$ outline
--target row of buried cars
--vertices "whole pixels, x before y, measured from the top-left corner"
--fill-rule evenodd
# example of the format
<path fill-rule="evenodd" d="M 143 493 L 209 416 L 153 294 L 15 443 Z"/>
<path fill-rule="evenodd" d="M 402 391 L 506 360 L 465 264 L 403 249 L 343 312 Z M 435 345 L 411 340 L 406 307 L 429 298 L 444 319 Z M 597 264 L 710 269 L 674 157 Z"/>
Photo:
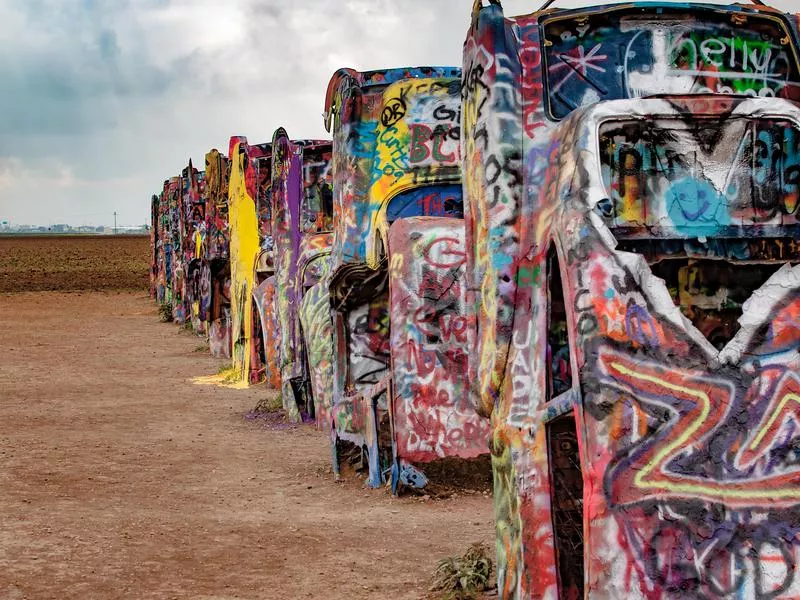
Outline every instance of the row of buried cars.
<path fill-rule="evenodd" d="M 381 486 L 390 475 L 395 490 L 401 485 L 425 486 L 426 476 L 413 465 L 452 456 L 466 458 L 488 454 L 489 420 L 478 414 L 467 384 L 468 353 L 475 344 L 466 304 L 464 231 L 460 155 L 460 68 L 422 67 L 360 73 L 345 69 L 335 73 L 328 88 L 326 125 L 335 141 L 293 139 L 280 127 L 269 143 L 250 145 L 245 137 L 232 136 L 226 156 L 213 149 L 206 156 L 204 173 L 189 165 L 180 176 L 166 180 L 161 194 L 152 198 L 153 247 L 152 294 L 159 303 L 169 305 L 174 320 L 207 337 L 212 355 L 232 358 L 233 371 L 244 384 L 262 383 L 281 392 L 283 407 L 290 419 L 315 421 L 320 429 L 331 430 L 335 457 L 341 442 L 365 448 L 371 486 Z"/>
<path fill-rule="evenodd" d="M 508 19 L 499 2 L 474 3 L 461 66 L 335 72 L 325 95 L 324 120 L 333 140 L 295 140 L 279 128 L 269 143 L 252 145 L 243 137 L 232 138 L 226 155 L 212 149 L 201 173 L 190 165 L 153 199 L 153 296 L 208 340 L 213 354 L 230 357 L 240 381 L 280 389 L 285 413 L 330 433 L 335 473 L 346 445 L 362 450 L 371 486 L 425 487 L 430 463 L 448 458 L 471 459 L 490 453 L 493 470 L 499 593 L 503 598 L 800 598 L 800 92 L 798 18 L 757 4 L 732 6 L 655 2 L 543 11 Z"/>

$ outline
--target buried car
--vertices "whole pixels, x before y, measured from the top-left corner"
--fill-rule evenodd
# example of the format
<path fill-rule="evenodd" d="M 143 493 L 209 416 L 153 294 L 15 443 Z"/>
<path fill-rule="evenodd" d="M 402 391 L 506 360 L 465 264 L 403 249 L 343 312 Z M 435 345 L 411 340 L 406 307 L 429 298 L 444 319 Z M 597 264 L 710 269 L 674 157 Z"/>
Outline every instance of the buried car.
<path fill-rule="evenodd" d="M 269 196 L 272 148 L 270 143 L 250 145 L 243 136 L 233 136 L 230 141 L 229 149 L 230 173 L 228 203 L 230 234 L 231 308 L 232 355 L 234 376 L 243 384 L 256 383 L 267 378 L 266 372 L 264 350 L 270 342 L 258 333 L 264 330 L 262 323 L 269 318 L 272 305 L 265 300 L 263 290 L 259 294 L 257 280 L 267 274 L 269 262 L 265 256 L 260 261 L 262 236 L 266 241 L 270 232 L 261 228 L 258 200 Z M 264 309 L 264 318 L 260 318 L 259 307 Z"/>
<path fill-rule="evenodd" d="M 215 148 L 205 154 L 205 234 L 203 247 L 204 267 L 208 271 L 201 276 L 200 297 L 200 318 L 206 322 L 206 327 L 211 355 L 220 358 L 231 358 L 230 258 L 230 236 L 228 218 L 228 186 L 230 174 L 230 165 L 228 159 Z"/>
<path fill-rule="evenodd" d="M 342 441 L 366 449 L 370 486 L 380 486 L 390 472 L 394 491 L 402 484 L 421 488 L 427 481 L 418 464 L 448 457 L 470 458 L 487 453 L 488 421 L 476 413 L 465 375 L 473 331 L 463 283 L 464 264 L 459 135 L 460 95 L 459 69 L 444 67 L 425 67 L 360 73 L 341 69 L 330 81 L 326 103 L 327 126 L 334 136 L 334 232 L 329 290 L 334 322 L 334 371 L 331 421 L 335 471 L 338 475 Z"/>
<path fill-rule="evenodd" d="M 291 140 L 283 128 L 278 128 L 273 135 L 272 208 L 273 253 L 275 274 L 276 308 L 280 325 L 280 377 L 284 409 L 291 419 L 315 420 L 321 428 L 327 424 L 331 381 L 331 323 L 325 275 L 330 253 L 332 209 L 331 168 L 331 142 L 319 140 Z"/>
<path fill-rule="evenodd" d="M 800 523 L 800 477 L 796 410 L 800 377 L 800 253 L 798 222 L 799 83 L 795 21 L 772 9 L 648 3 L 535 13 L 506 20 L 498 3 L 483 7 L 476 1 L 464 53 L 463 150 L 469 286 L 477 306 L 477 350 L 469 370 L 479 383 L 483 410 L 491 415 L 499 594 L 504 598 L 795 598 L 800 595 L 798 534 Z"/>
<path fill-rule="evenodd" d="M 194 168 L 190 159 L 188 166 L 182 172 L 181 178 L 182 198 L 182 213 L 184 224 L 182 245 L 183 263 L 185 267 L 185 275 L 184 310 L 187 316 L 186 321 L 191 324 L 193 330 L 200 335 L 206 335 L 205 320 L 201 318 L 201 306 L 202 290 L 204 286 L 203 278 L 208 271 L 204 264 L 203 255 L 203 246 L 205 234 L 205 202 L 203 198 L 204 180 L 204 173 Z"/>

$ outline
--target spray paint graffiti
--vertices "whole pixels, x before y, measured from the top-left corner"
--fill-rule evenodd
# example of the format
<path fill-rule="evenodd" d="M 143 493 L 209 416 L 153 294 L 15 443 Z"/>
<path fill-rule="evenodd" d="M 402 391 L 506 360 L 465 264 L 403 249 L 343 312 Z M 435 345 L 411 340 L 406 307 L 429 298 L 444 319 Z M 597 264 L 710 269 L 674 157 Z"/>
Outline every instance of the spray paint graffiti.
<path fill-rule="evenodd" d="M 474 344 L 474 326 L 467 311 L 464 275 L 465 252 L 462 220 L 433 217 L 409 217 L 393 223 L 389 235 L 389 253 L 391 257 L 389 272 L 393 377 L 392 419 L 397 458 L 412 462 L 426 462 L 450 456 L 474 457 L 488 452 L 489 420 L 478 415 L 471 400 L 468 382 L 464 376 L 467 371 L 468 355 Z"/>
<path fill-rule="evenodd" d="M 328 286 L 330 260 L 329 252 L 315 251 L 311 258 L 299 261 L 303 267 L 298 273 L 299 281 L 303 289 L 299 310 L 299 315 L 306 355 L 306 372 L 310 380 L 310 387 L 314 405 L 315 416 L 318 428 L 330 428 L 331 420 L 330 412 L 332 401 L 331 394 L 333 382 L 333 325 L 330 312 L 330 300 Z M 330 241 L 326 240 L 325 246 L 329 248 Z"/>
<path fill-rule="evenodd" d="M 211 355 L 218 358 L 231 358 L 232 345 L 231 338 L 231 288 L 230 263 L 226 261 L 216 260 L 210 264 L 210 276 L 211 288 L 210 295 L 212 300 L 211 309 L 209 315 L 210 319 L 208 341 Z"/>
<path fill-rule="evenodd" d="M 423 180 L 434 158 L 421 158 L 418 164 L 396 156 L 397 146 L 410 143 L 409 126 L 415 122 L 403 123 L 408 107 L 404 106 L 409 92 L 417 89 L 422 97 L 431 86 L 437 87 L 439 96 L 446 96 L 449 84 L 439 79 L 459 77 L 460 69 L 450 67 L 416 67 L 361 72 L 345 69 L 338 70 L 329 82 L 325 103 L 325 126 L 334 136 L 334 146 L 339 148 L 334 155 L 333 184 L 334 235 L 332 254 L 334 264 L 366 262 L 374 268 L 379 258 L 374 242 L 378 239 L 375 229 L 378 208 L 368 197 L 367 191 L 374 182 L 385 190 L 405 185 L 416 177 Z M 418 145 L 431 149 L 431 144 L 444 145 L 443 154 L 457 152 L 457 144 L 452 144 L 453 124 L 457 135 L 458 107 L 457 103 L 437 112 L 438 117 L 452 116 L 447 126 L 445 119 L 434 140 L 419 140 Z M 434 101 L 419 106 L 418 125 L 428 125 L 432 133 L 437 127 L 437 121 L 426 121 L 421 114 L 437 110 Z M 417 81 L 420 88 L 397 88 L 391 97 L 383 98 L 386 87 L 401 80 Z M 379 133 L 384 136 L 383 149 L 376 153 Z M 457 173 L 459 167 L 455 164 L 450 173 Z M 456 111 L 451 116 L 445 111 Z"/>
<path fill-rule="evenodd" d="M 230 234 L 228 222 L 228 192 L 230 173 L 230 164 L 226 157 L 214 148 L 205 155 L 205 180 L 206 184 L 204 192 L 205 208 L 204 268 L 208 269 L 208 278 L 201 279 L 200 306 L 206 308 L 206 327 L 211 355 L 220 358 L 231 358 L 230 265 L 229 261 L 230 243 Z"/>
<path fill-rule="evenodd" d="M 249 145 L 244 137 L 234 136 L 230 140 L 229 159 L 231 166 L 228 202 L 230 230 L 230 244 L 232 343 L 233 369 L 241 383 L 247 384 L 264 376 L 259 352 L 254 351 L 254 328 L 259 317 L 253 309 L 254 299 L 256 262 L 260 252 L 258 215 L 256 205 L 257 185 L 265 179 L 258 174 L 261 161 L 267 164 L 260 168 L 269 170 L 272 150 L 271 144 Z"/>
<path fill-rule="evenodd" d="M 262 333 L 261 338 L 263 345 L 265 380 L 272 389 L 281 389 L 280 366 L 280 325 L 277 315 L 276 302 L 277 291 L 274 274 L 263 280 L 256 288 L 253 293 Z"/>
<path fill-rule="evenodd" d="M 511 33 L 507 37 L 500 7 L 494 4 L 481 11 L 479 23 L 474 20 L 464 50 L 464 75 L 462 89 L 462 116 L 465 205 L 470 208 L 465 213 L 469 301 L 474 305 L 479 325 L 477 343 L 479 354 L 486 359 L 470 364 L 470 378 L 481 392 L 482 412 L 489 415 L 495 403 L 510 343 L 515 294 L 516 268 L 512 258 L 520 253 L 522 154 L 520 114 L 523 109 L 522 93 L 517 83 L 520 79 L 521 65 L 516 53 L 509 48 Z M 535 106 L 526 105 L 525 131 L 535 131 L 539 125 L 530 122 Z"/>
<path fill-rule="evenodd" d="M 549 85 L 550 115 L 561 119 L 577 107 L 601 100 L 628 97 L 641 97 L 655 93 L 687 94 L 712 93 L 800 99 L 797 62 L 788 39 L 791 30 L 770 15 L 749 11 L 708 13 L 701 22 L 690 22 L 677 10 L 658 16 L 652 11 L 632 20 L 628 11 L 608 7 L 602 10 L 587 11 L 578 17 L 543 19 L 545 39 L 552 43 L 545 45 L 546 79 Z"/>
<path fill-rule="evenodd" d="M 310 264 L 329 252 L 330 236 L 327 232 L 332 219 L 331 161 L 331 143 L 323 140 L 290 140 L 284 129 L 280 128 L 273 134 L 272 203 L 272 226 L 275 243 L 275 274 L 278 293 L 276 299 L 281 331 L 280 366 L 284 409 L 292 419 L 316 419 L 320 427 L 325 423 L 318 418 L 327 414 L 327 408 L 320 403 L 319 410 L 315 410 L 317 404 L 322 402 L 324 395 L 314 399 L 312 377 L 308 361 L 324 360 L 325 351 L 312 359 L 307 355 L 308 334 L 303 332 L 314 330 L 323 333 L 330 330 L 330 317 L 319 311 L 313 311 L 313 315 L 322 319 L 320 323 L 301 323 L 301 309 L 306 291 L 304 276 Z M 331 341 L 322 338 L 314 342 L 315 347 Z M 312 318 L 312 312 L 307 312 L 305 317 Z M 324 370 L 314 376 L 324 376 Z"/>
<path fill-rule="evenodd" d="M 205 244 L 206 260 L 226 260 L 229 253 L 228 208 L 228 193 L 230 173 L 230 165 L 226 156 L 215 149 L 211 149 L 205 156 L 205 175 L 206 185 L 204 198 L 205 202 L 206 228 L 207 236 Z"/>
<path fill-rule="evenodd" d="M 159 288 L 159 275 L 162 267 L 159 260 L 161 246 L 160 231 L 160 200 L 158 195 L 151 195 L 151 201 L 150 224 L 150 246 L 151 250 L 150 257 L 149 288 L 150 297 L 157 302 L 161 302 L 163 293 Z"/>
<path fill-rule="evenodd" d="M 749 225 L 768 225 L 780 227 L 796 225 L 800 183 L 800 142 L 790 124 L 774 120 L 756 121 L 739 120 L 730 122 L 718 133 L 723 137 L 710 145 L 707 141 L 699 146 L 681 123 L 653 128 L 630 124 L 605 130 L 603 168 L 616 224 L 624 227 L 660 228 L 673 227 L 683 237 L 724 236 L 727 229 Z M 712 152 L 728 151 L 735 147 L 735 156 L 724 172 L 714 172 L 711 167 L 720 161 Z M 663 197 L 663 204 L 649 208 L 643 201 L 648 197 Z M 752 177 L 745 167 L 752 162 L 756 168 Z"/>
<path fill-rule="evenodd" d="M 447 248 L 438 246 L 424 254 L 418 238 L 432 235 L 449 227 L 453 244 L 463 243 L 463 226 L 442 218 L 463 216 L 460 185 L 460 86 L 455 69 L 425 69 L 409 72 L 405 70 L 363 74 L 345 70 L 335 74 L 329 86 L 327 113 L 334 117 L 334 235 L 330 289 L 334 308 L 336 348 L 346 355 L 334 362 L 334 460 L 336 464 L 337 437 L 367 448 L 371 485 L 378 486 L 391 466 L 393 490 L 400 484 L 422 486 L 426 480 L 413 464 L 451 456 L 473 457 L 486 452 L 488 425 L 475 412 L 469 387 L 456 368 L 466 367 L 465 349 L 472 339 L 465 329 L 472 327 L 465 306 L 466 289 L 460 285 L 461 264 L 453 270 L 434 262 L 452 259 Z M 438 300 L 432 296 L 437 286 L 447 289 Z M 430 222 L 416 222 L 419 216 L 438 217 Z M 395 227 L 404 233 L 392 238 Z M 431 322 L 424 322 L 428 310 Z"/>
<path fill-rule="evenodd" d="M 473 407 L 490 416 L 500 593 L 502 597 L 793 598 L 800 596 L 798 471 L 800 374 L 799 110 L 798 22 L 770 9 L 647 4 L 537 13 L 509 20 L 495 0 L 486 7 L 476 1 L 466 42 L 461 86 L 458 69 L 430 68 L 335 73 L 326 97 L 326 125 L 334 134 L 331 176 L 324 158 L 308 166 L 312 143 L 293 142 L 279 129 L 270 177 L 254 172 L 236 144 L 229 207 L 225 157 L 207 157 L 204 229 L 186 216 L 194 194 L 169 179 L 153 205 L 153 294 L 175 306 L 175 319 L 206 315 L 213 353 L 230 352 L 232 319 L 236 364 L 253 364 L 271 348 L 281 367 L 267 378 L 283 388 L 287 412 L 331 423 L 335 471 L 343 439 L 366 449 L 370 485 L 379 486 L 388 472 L 410 486 L 425 480 L 411 463 L 478 453 L 490 430 Z M 248 230 L 248 248 L 228 235 L 228 207 L 233 230 Z M 264 333 L 264 348 L 250 342 L 256 322 Z M 195 265 L 198 243 L 208 260 Z M 280 347 L 267 343 L 280 328 Z"/>
<path fill-rule="evenodd" d="M 501 597 L 797 598 L 798 529 L 795 400 L 800 340 L 795 324 L 799 278 L 794 163 L 799 111 L 784 99 L 797 100 L 796 22 L 759 9 L 693 6 L 689 20 L 683 7 L 606 7 L 576 11 L 549 11 L 506 21 L 498 2 L 484 8 L 476 1 L 464 51 L 463 152 L 468 277 L 476 306 L 479 348 L 469 370 L 479 376 L 484 408 L 491 411 L 499 590 Z M 700 95 L 653 100 L 614 100 L 656 93 L 704 94 L 710 91 L 785 98 L 753 99 Z"/>
<path fill-rule="evenodd" d="M 205 321 L 200 318 L 201 308 L 201 297 L 203 269 L 203 245 L 205 233 L 205 203 L 202 197 L 205 185 L 204 172 L 199 172 L 193 167 L 191 159 L 188 166 L 183 171 L 181 176 L 182 210 L 183 228 L 181 250 L 185 273 L 184 278 L 185 284 L 184 306 L 183 310 L 187 316 L 187 321 L 195 332 L 201 335 L 205 334 Z"/>
<path fill-rule="evenodd" d="M 275 279 L 275 265 L 272 208 L 272 159 L 271 155 L 256 157 L 250 171 L 250 178 L 248 185 L 254 190 L 258 216 L 260 252 L 256 260 L 253 296 L 254 308 L 253 315 L 254 321 L 251 348 L 251 382 L 265 380 L 268 386 L 274 389 L 281 389 L 280 370 L 280 331 L 277 310 L 277 285 Z M 259 369 L 253 369 L 252 365 L 260 365 Z"/>
<path fill-rule="evenodd" d="M 202 197 L 205 185 L 204 173 L 196 171 L 190 160 L 188 167 L 184 168 L 180 176 L 171 178 L 165 181 L 160 195 L 151 197 L 151 242 L 152 246 L 151 269 L 151 294 L 158 303 L 169 308 L 173 320 L 180 324 L 190 324 L 197 333 L 205 335 L 205 324 L 200 318 L 200 301 L 201 279 L 203 272 L 203 242 L 205 234 L 205 206 Z"/>
<path fill-rule="evenodd" d="M 171 305 L 172 299 L 172 282 L 171 223 L 168 210 L 168 179 L 163 184 L 161 193 L 153 196 L 151 202 L 151 216 L 152 220 L 151 235 L 151 241 L 153 245 L 153 250 L 151 272 L 151 293 L 156 301 L 162 305 L 167 304 Z"/>
<path fill-rule="evenodd" d="M 181 179 L 178 175 L 170 178 L 166 184 L 167 218 L 169 223 L 168 232 L 169 238 L 167 247 L 168 259 L 166 263 L 167 275 L 169 279 L 168 288 L 173 320 L 178 324 L 184 324 L 186 317 L 184 298 L 185 298 L 185 267 L 182 246 L 185 235 L 185 222 L 183 218 L 183 201 L 181 187 Z"/>

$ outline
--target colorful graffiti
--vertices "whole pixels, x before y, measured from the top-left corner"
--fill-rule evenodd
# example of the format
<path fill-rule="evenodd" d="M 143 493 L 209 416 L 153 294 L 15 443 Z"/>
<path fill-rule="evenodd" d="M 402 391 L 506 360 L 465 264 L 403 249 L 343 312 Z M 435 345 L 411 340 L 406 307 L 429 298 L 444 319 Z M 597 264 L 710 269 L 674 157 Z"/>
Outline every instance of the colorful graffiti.
<path fill-rule="evenodd" d="M 551 9 L 508 20 L 499 2 L 475 0 L 461 69 L 447 67 L 335 72 L 326 91 L 325 124 L 334 141 L 292 140 L 279 128 L 271 145 L 249 146 L 244 138 L 232 138 L 229 158 L 210 151 L 204 176 L 190 166 L 152 198 L 151 295 L 208 336 L 213 354 L 231 353 L 242 383 L 261 381 L 281 390 L 286 414 L 330 429 L 335 475 L 347 441 L 368 471 L 368 485 L 424 486 L 426 462 L 491 453 L 500 598 L 800 598 L 800 218 L 800 20 L 763 6 L 638 3 L 570 10 Z"/>
<path fill-rule="evenodd" d="M 230 164 L 227 158 L 216 149 L 212 149 L 205 156 L 205 180 L 206 184 L 204 192 L 205 208 L 204 269 L 208 268 L 208 277 L 201 280 L 200 306 L 206 308 L 206 326 L 211 354 L 218 358 L 231 358 L 230 264 L 229 260 L 230 242 L 230 234 L 228 222 L 228 192 L 230 173 Z"/>
<path fill-rule="evenodd" d="M 181 177 L 182 209 L 182 216 L 184 224 L 182 244 L 183 261 L 185 272 L 184 279 L 185 283 L 184 310 L 187 316 L 186 320 L 195 332 L 201 335 L 205 334 L 205 321 L 200 318 L 201 308 L 201 291 L 203 287 L 202 278 L 205 271 L 203 267 L 203 245 L 205 234 L 205 202 L 203 198 L 203 193 L 205 185 L 204 173 L 196 171 L 190 159 L 188 167 L 183 170 Z"/>
<path fill-rule="evenodd" d="M 183 252 L 183 241 L 185 237 L 185 222 L 183 218 L 183 201 L 181 187 L 181 177 L 175 176 L 167 180 L 165 188 L 167 217 L 169 223 L 168 232 L 169 238 L 167 246 L 168 257 L 167 268 L 167 276 L 169 280 L 168 288 L 173 320 L 178 324 L 184 324 L 186 316 L 184 299 L 185 295 L 185 268 Z"/>
<path fill-rule="evenodd" d="M 283 404 L 287 414 L 294 419 L 316 419 L 319 426 L 326 425 L 319 419 L 328 413 L 323 394 L 318 398 L 313 397 L 313 383 L 307 354 L 308 332 L 313 330 L 322 335 L 330 331 L 330 316 L 319 310 L 306 310 L 306 319 L 321 318 L 320 322 L 301 323 L 301 312 L 306 291 L 305 276 L 319 268 L 319 261 L 327 261 L 331 237 L 327 231 L 331 224 L 332 212 L 331 169 L 331 143 L 319 140 L 291 140 L 281 127 L 273 135 L 272 200 L 272 228 L 275 241 L 274 258 L 277 291 L 276 306 L 281 329 L 280 366 Z M 324 361 L 330 350 L 322 350 L 319 345 L 327 343 L 332 348 L 330 338 L 323 338 L 313 341 L 317 350 L 313 361 Z M 325 302 L 317 288 L 316 303 Z M 324 370 L 312 376 L 317 379 L 326 375 Z"/>
<path fill-rule="evenodd" d="M 227 260 L 229 253 L 228 206 L 228 193 L 230 173 L 230 164 L 226 156 L 215 149 L 211 149 L 205 156 L 205 175 L 206 185 L 204 198 L 205 202 L 206 230 L 205 253 L 207 261 L 218 260 Z"/>
<path fill-rule="evenodd" d="M 255 288 L 253 295 L 260 323 L 261 339 L 263 344 L 264 362 L 264 378 L 270 388 L 281 389 L 280 363 L 280 324 L 277 316 L 276 303 L 277 288 L 274 276 L 269 276 Z"/>
<path fill-rule="evenodd" d="M 677 7 L 607 7 L 577 11 L 549 11 L 506 21 L 499 3 L 476 3 L 465 46 L 462 113 L 467 265 L 477 318 L 478 348 L 469 369 L 478 379 L 484 410 L 491 411 L 499 590 L 501 597 L 796 598 L 798 504 L 793 489 L 798 473 L 794 464 L 795 422 L 785 411 L 792 405 L 797 372 L 797 327 L 786 325 L 796 309 L 798 266 L 794 160 L 798 110 L 784 99 L 797 100 L 796 30 L 774 12 L 745 8 L 693 7 L 691 20 Z M 660 100 L 614 100 L 652 94 L 685 94 Z M 701 95 L 728 92 L 785 99 Z"/>
<path fill-rule="evenodd" d="M 160 249 L 162 243 L 160 237 L 160 200 L 158 195 L 151 195 L 150 225 L 150 246 L 151 250 L 150 254 L 149 289 L 150 297 L 160 303 L 161 301 L 158 279 L 162 267 L 159 261 Z"/>
<path fill-rule="evenodd" d="M 702 20 L 687 19 L 678 9 L 652 9 L 637 16 L 635 25 L 631 24 L 629 11 L 608 7 L 575 15 L 542 17 L 541 24 L 547 42 L 543 56 L 548 90 L 549 115 L 559 120 L 576 108 L 602 100 L 658 94 L 735 94 L 759 97 L 778 97 L 796 100 L 800 98 L 800 91 L 797 61 L 788 42 L 791 29 L 771 15 L 744 10 L 735 12 L 706 10 Z"/>
<path fill-rule="evenodd" d="M 451 260 L 446 247 L 423 251 L 420 240 L 448 228 L 455 248 L 464 241 L 463 226 L 441 217 L 463 217 L 460 180 L 460 84 L 453 69 L 422 69 L 417 78 L 407 78 L 408 71 L 382 72 L 377 82 L 371 73 L 337 72 L 329 86 L 328 113 L 334 115 L 334 238 L 330 292 L 338 325 L 334 330 L 337 350 L 346 355 L 334 363 L 333 413 L 347 416 L 335 421 L 338 436 L 368 448 L 371 485 L 380 485 L 390 460 L 393 489 L 401 485 L 423 486 L 427 478 L 412 464 L 454 456 L 470 458 L 487 452 L 488 423 L 474 412 L 473 395 L 466 381 L 466 349 L 470 344 L 472 323 L 466 309 L 466 288 L 459 285 L 463 264 L 452 270 L 425 261 Z M 447 286 L 442 298 L 431 297 L 437 286 Z M 417 222 L 416 217 L 431 217 L 430 222 Z"/>
<path fill-rule="evenodd" d="M 151 295 L 164 309 L 164 316 L 169 315 L 173 321 L 189 326 L 200 335 L 206 335 L 206 323 L 200 318 L 202 281 L 203 274 L 207 272 L 203 267 L 203 245 L 206 231 L 204 194 L 205 184 L 204 173 L 194 168 L 190 159 L 188 167 L 182 170 L 181 175 L 165 180 L 161 193 L 151 198 L 151 241 L 153 250 L 151 260 Z"/>
<path fill-rule="evenodd" d="M 256 204 L 256 189 L 258 182 L 266 180 L 258 174 L 261 161 L 268 163 L 263 169 L 270 170 L 269 163 L 272 151 L 271 144 L 249 145 L 246 138 L 236 136 L 231 138 L 229 152 L 231 167 L 229 184 L 228 207 L 230 234 L 231 304 L 232 357 L 233 361 L 232 368 L 241 384 L 247 384 L 263 375 L 258 353 L 253 351 L 254 339 L 254 328 L 259 316 L 253 312 L 256 262 L 260 253 L 258 216 Z"/>
<path fill-rule="evenodd" d="M 376 229 L 380 202 L 372 200 L 368 191 L 374 183 L 384 191 L 407 186 L 417 178 L 423 179 L 436 158 L 425 153 L 437 146 L 437 155 L 449 157 L 459 149 L 452 136 L 458 133 L 458 102 L 449 101 L 454 79 L 460 76 L 460 70 L 452 67 L 418 67 L 359 72 L 348 69 L 337 71 L 329 82 L 325 103 L 326 128 L 333 133 L 335 150 L 333 172 L 333 210 L 334 234 L 332 253 L 334 264 L 366 262 L 374 268 L 379 257 L 376 246 L 378 238 Z M 425 133 L 417 133 L 417 162 L 410 162 L 409 152 L 412 128 L 414 124 L 430 128 L 433 139 L 425 139 Z M 460 182 L 458 164 L 449 167 L 452 183 Z M 435 113 L 443 121 L 436 134 L 437 119 L 426 120 L 424 116 Z M 422 100 L 431 87 L 435 88 L 435 99 Z M 379 135 L 383 135 L 382 149 L 377 150 Z M 399 84 L 389 93 L 388 88 L 395 83 Z M 409 100 L 419 105 L 408 108 Z M 444 107 L 436 112 L 440 102 Z M 419 87 L 415 94 L 415 81 Z"/>
<path fill-rule="evenodd" d="M 258 234 L 260 251 L 255 264 L 253 299 L 254 305 L 253 317 L 254 321 L 251 348 L 251 362 L 250 379 L 253 383 L 264 380 L 271 389 L 281 389 L 280 368 L 280 330 L 277 312 L 277 285 L 275 279 L 275 265 L 272 208 L 272 158 L 271 153 L 267 156 L 257 157 L 250 171 L 248 184 L 254 191 L 255 195 L 259 229 Z"/>
<path fill-rule="evenodd" d="M 489 421 L 476 413 L 466 378 L 468 355 L 474 344 L 474 327 L 466 306 L 464 233 L 462 220 L 436 217 L 409 217 L 393 223 L 389 235 L 389 253 L 391 257 L 389 272 L 393 390 L 392 403 L 393 434 L 397 458 L 412 462 L 427 462 L 450 456 L 472 457 L 487 453 Z"/>
<path fill-rule="evenodd" d="M 298 274 L 300 282 L 304 290 L 298 311 L 306 355 L 306 371 L 310 386 L 317 426 L 324 429 L 331 427 L 331 415 L 333 376 L 333 326 L 330 310 L 330 298 L 328 289 L 329 267 L 329 253 L 321 252 L 309 260 L 303 261 L 304 267 Z"/>

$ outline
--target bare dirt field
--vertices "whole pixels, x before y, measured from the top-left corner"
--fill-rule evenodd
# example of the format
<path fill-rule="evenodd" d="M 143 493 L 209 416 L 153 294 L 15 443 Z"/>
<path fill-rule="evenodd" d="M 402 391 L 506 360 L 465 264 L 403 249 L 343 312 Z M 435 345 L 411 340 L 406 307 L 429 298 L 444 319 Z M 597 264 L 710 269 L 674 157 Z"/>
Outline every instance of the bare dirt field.
<path fill-rule="evenodd" d="M 0 294 L 0 396 L 3 412 L 0 427 L 0 599 L 78 598 L 285 599 L 310 598 L 423 598 L 438 558 L 463 552 L 471 542 L 493 540 L 491 500 L 480 493 L 435 500 L 412 497 L 393 498 L 384 490 L 364 490 L 357 479 L 335 484 L 330 477 L 328 441 L 324 435 L 308 427 L 267 427 L 263 422 L 246 420 L 243 415 L 267 393 L 263 387 L 237 390 L 191 384 L 192 377 L 216 373 L 221 363 L 198 349 L 200 339 L 171 325 L 157 322 L 156 309 L 144 292 L 44 293 Z"/>
<path fill-rule="evenodd" d="M 52 290 L 96 290 L 147 289 L 149 285 L 149 262 L 150 242 L 148 236 L 134 235 L 86 235 L 26 235 L 22 236 L 0 236 L 0 293 L 6 292 Z"/>

